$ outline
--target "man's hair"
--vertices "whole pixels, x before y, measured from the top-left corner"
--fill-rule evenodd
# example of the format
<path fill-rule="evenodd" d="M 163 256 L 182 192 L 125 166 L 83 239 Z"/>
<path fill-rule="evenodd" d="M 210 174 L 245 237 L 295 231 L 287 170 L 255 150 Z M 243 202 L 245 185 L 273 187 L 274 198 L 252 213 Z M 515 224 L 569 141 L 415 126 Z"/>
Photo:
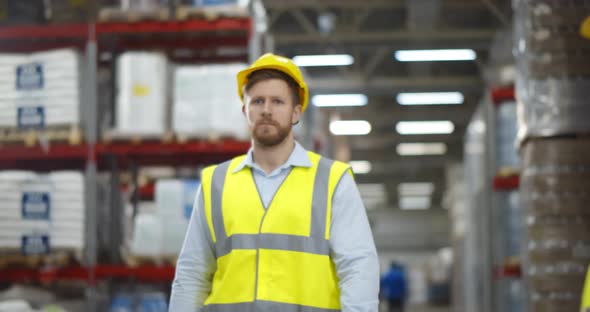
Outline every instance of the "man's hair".
<path fill-rule="evenodd" d="M 297 82 L 291 77 L 285 73 L 281 71 L 273 69 L 262 69 L 251 73 L 248 77 L 247 82 L 244 87 L 244 89 L 247 93 L 256 83 L 272 79 L 278 79 L 282 80 L 286 82 L 292 95 L 293 105 L 294 106 L 302 104 L 299 93 L 300 88 Z"/>

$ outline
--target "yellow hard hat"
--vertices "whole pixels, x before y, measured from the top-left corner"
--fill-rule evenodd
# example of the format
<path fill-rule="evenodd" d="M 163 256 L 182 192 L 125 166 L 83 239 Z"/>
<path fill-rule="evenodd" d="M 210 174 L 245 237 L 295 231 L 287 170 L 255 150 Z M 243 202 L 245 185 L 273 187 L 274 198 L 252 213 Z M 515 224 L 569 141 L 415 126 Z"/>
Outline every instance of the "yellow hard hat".
<path fill-rule="evenodd" d="M 588 16 L 584 21 L 581 26 L 580 32 L 582 36 L 586 38 L 586 39 L 590 39 L 590 16 Z"/>
<path fill-rule="evenodd" d="M 273 69 L 278 70 L 290 76 L 299 86 L 299 98 L 301 99 L 302 109 L 303 113 L 306 109 L 308 104 L 309 94 L 308 88 L 299 69 L 291 59 L 270 53 L 268 53 L 263 55 L 259 58 L 248 68 L 237 73 L 238 93 L 243 102 L 243 86 L 247 83 L 248 77 L 252 72 L 264 69 Z"/>

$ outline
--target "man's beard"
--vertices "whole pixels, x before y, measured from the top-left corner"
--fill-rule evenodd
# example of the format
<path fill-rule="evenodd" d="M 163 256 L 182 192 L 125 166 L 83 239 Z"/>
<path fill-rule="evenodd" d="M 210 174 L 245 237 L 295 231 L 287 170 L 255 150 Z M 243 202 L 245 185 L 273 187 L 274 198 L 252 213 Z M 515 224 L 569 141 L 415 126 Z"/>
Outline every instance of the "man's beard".
<path fill-rule="evenodd" d="M 292 127 L 290 124 L 286 127 L 281 127 L 280 124 L 273 120 L 267 119 L 257 123 L 254 127 L 252 134 L 253 139 L 259 144 L 265 147 L 272 147 L 277 145 L 281 143 L 286 139 L 290 132 Z M 276 129 L 275 132 L 271 129 L 265 129 L 268 127 L 272 127 Z M 270 132 L 273 131 L 272 135 Z"/>

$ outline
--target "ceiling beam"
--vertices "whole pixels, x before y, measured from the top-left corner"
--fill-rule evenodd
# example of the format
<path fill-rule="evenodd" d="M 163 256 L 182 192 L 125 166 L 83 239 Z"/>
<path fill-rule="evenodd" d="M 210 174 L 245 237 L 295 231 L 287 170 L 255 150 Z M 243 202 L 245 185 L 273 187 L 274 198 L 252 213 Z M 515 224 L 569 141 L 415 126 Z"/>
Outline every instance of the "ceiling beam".
<path fill-rule="evenodd" d="M 409 165 L 413 162 L 418 166 L 417 169 L 427 163 L 437 164 L 442 167 L 455 162 L 460 161 L 463 157 L 463 142 L 447 142 L 447 151 L 445 155 L 419 156 L 402 156 L 397 154 L 395 145 L 388 148 L 377 147 L 372 149 L 368 149 L 358 150 L 352 149 L 350 153 L 350 160 L 366 160 L 376 162 L 401 162 L 405 165 Z"/>
<path fill-rule="evenodd" d="M 393 78 L 378 77 L 367 80 L 359 75 L 351 75 L 345 77 L 331 78 L 318 78 L 310 77 L 306 78 L 309 87 L 312 93 L 362 93 L 376 95 L 391 95 L 396 92 L 407 91 L 443 91 L 451 89 L 460 90 L 472 90 L 476 91 L 480 90 L 483 85 L 481 78 L 474 76 L 457 76 L 435 77 L 391 77 Z"/>
<path fill-rule="evenodd" d="M 395 147 L 396 144 L 406 142 L 441 142 L 457 144 L 463 142 L 464 135 L 462 131 L 455 131 L 454 133 L 446 135 L 399 135 L 392 130 L 390 134 L 383 134 L 349 138 L 349 142 L 351 149 L 358 150 L 368 150 L 378 148 L 388 148 Z"/>
<path fill-rule="evenodd" d="M 402 109 L 372 110 L 367 109 L 362 112 L 350 112 L 342 111 L 339 117 L 343 120 L 368 120 L 375 129 L 382 127 L 390 128 L 393 134 L 395 124 L 400 121 L 417 121 L 440 120 L 451 120 L 456 126 L 468 123 L 475 108 L 475 105 L 455 105 L 451 107 L 445 106 L 432 106 L 428 107 L 422 106 L 407 106 Z"/>
<path fill-rule="evenodd" d="M 472 41 L 491 41 L 496 33 L 496 29 L 446 29 L 435 31 L 421 31 L 417 30 L 411 31 L 406 30 L 388 31 L 354 32 L 337 32 L 331 33 L 329 37 L 313 34 L 299 34 L 275 32 L 272 33 L 275 38 L 277 45 L 300 45 L 304 44 L 333 43 L 353 44 L 364 43 L 373 43 L 377 42 L 383 44 L 384 42 L 407 41 L 460 41 L 464 43 Z"/>

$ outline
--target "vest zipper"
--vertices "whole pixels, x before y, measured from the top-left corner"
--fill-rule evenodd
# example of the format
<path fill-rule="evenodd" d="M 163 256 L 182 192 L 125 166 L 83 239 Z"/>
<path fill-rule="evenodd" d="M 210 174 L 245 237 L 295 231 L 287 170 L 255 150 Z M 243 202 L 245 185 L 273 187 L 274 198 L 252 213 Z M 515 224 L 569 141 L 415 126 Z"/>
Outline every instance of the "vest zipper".
<path fill-rule="evenodd" d="M 259 259 L 260 247 L 259 249 L 260 243 L 260 239 L 261 231 L 264 220 L 267 213 L 268 209 L 265 209 L 265 211 L 261 219 L 261 220 L 258 231 L 256 249 L 256 262 L 255 281 L 255 285 L 254 291 L 255 289 L 254 298 L 254 302 L 256 302 L 257 301 L 259 273 Z"/>
<path fill-rule="evenodd" d="M 260 237 L 263 224 L 268 211 L 270 208 L 275 198 L 275 197 L 279 190 L 290 175 L 292 171 L 292 168 L 290 168 L 284 179 L 283 179 L 273 195 L 269 203 L 268 207 L 264 207 L 264 201 L 262 200 L 262 196 L 254 178 L 254 174 L 251 168 L 251 173 L 252 179 L 260 199 L 261 203 L 265 210 L 262 217 L 260 222 L 257 236 L 256 249 L 256 266 L 255 275 L 254 302 L 257 302 L 258 287 L 259 281 L 259 269 Z"/>

